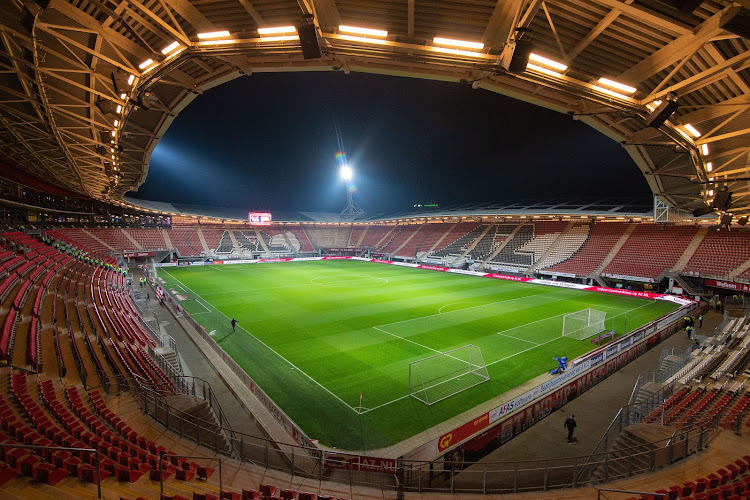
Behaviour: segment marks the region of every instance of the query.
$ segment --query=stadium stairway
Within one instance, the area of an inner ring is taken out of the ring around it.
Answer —
[[[197,229],[197,234],[201,245],[203,249],[203,252],[208,253],[209,249],[206,239],[200,226],[198,224]]]
[[[599,276],[602,272],[612,261],[636,228],[638,224],[629,224],[627,228],[615,245],[611,249],[600,263],[596,267],[592,273],[593,276]]]
[[[573,228],[576,224],[576,222],[569,222],[563,230],[559,234],[557,238],[553,241],[542,255],[538,257],[532,265],[526,272],[530,274],[535,272],[544,262],[547,257],[554,252],[554,251],[560,244],[564,240],[566,236]]]
[[[673,267],[672,270],[678,273],[682,271],[691,259],[703,241],[709,229],[705,227],[700,227],[695,235]]]

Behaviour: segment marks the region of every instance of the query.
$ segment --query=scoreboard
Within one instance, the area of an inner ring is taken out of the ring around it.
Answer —
[[[272,225],[272,217],[271,213],[265,212],[249,212],[248,216],[248,220],[249,224],[254,225]]]

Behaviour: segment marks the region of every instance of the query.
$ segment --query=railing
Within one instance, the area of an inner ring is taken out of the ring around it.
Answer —
[[[628,490],[606,489],[602,488],[597,490],[597,500],[601,500],[603,499],[608,500],[610,497],[602,494],[602,492],[613,493],[627,495],[631,496],[636,495],[640,495],[641,497],[656,498],[668,498],[669,494],[634,491]]]
[[[0,443],[0,448],[15,448],[35,450],[41,451],[48,450],[51,452],[63,451],[77,453],[86,453],[95,454],[96,458],[95,465],[96,470],[97,498],[102,500],[101,483],[101,478],[100,474],[101,468],[100,464],[101,458],[101,454],[98,450],[89,448],[62,447],[58,446],[44,446],[26,445],[18,443]]]
[[[660,358],[657,366],[660,368],[656,371],[651,371],[642,373],[637,380],[629,400],[630,405],[635,404],[641,389],[647,384],[651,382],[662,384],[667,383],[677,373],[681,371],[690,360],[692,349],[692,345],[685,348],[679,348],[673,347],[664,349],[660,354]],[[649,396],[647,402],[660,402],[671,394],[673,382],[662,387],[656,392]],[[666,369],[661,369],[662,361],[671,356],[679,358],[678,362],[670,366]]]
[[[740,433],[746,413],[696,414],[684,428],[674,430],[668,437],[636,446],[612,449],[618,434],[629,425],[641,422],[649,407],[636,412],[633,408],[624,407],[613,421],[598,448],[592,455],[557,459],[486,463],[448,461],[364,460],[357,456],[289,444],[282,444],[256,436],[235,432],[226,436],[230,447],[222,448],[216,424],[198,420],[165,404],[163,399],[142,388],[135,394],[145,412],[179,435],[211,448],[220,455],[229,456],[269,469],[283,471],[301,478],[320,480],[327,478],[354,486],[368,486],[386,491],[472,493],[490,494],[577,487],[631,476],[666,466],[704,449],[719,431],[721,421],[726,417],[734,417],[733,431]],[[659,417],[650,420],[658,423]]]

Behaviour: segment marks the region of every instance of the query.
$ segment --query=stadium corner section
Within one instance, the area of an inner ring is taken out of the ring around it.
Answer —
[[[681,306],[669,314],[643,326],[607,345],[580,356],[571,362],[569,370],[558,376],[547,375],[543,382],[517,397],[513,398],[451,430],[416,447],[400,457],[410,460],[433,460],[450,452],[462,444],[480,448],[499,436],[502,443],[564,404],[569,396],[581,393],[637,357],[649,347],[664,340],[680,328],[682,317],[697,306],[696,301],[668,295],[609,288],[491,273],[486,273],[435,266],[353,257],[308,257],[249,260],[215,261],[204,265],[251,264],[297,261],[326,260],[342,260],[347,259],[520,282],[641,298],[669,301]],[[313,441],[251,380],[247,387],[254,393],[297,443],[304,446],[314,446]],[[348,467],[361,467],[374,457],[352,454],[342,461]],[[202,336],[217,352],[221,352],[221,347],[207,335]],[[156,265],[160,267],[174,267],[175,263]],[[230,366],[233,360],[222,355]],[[200,326],[193,321],[197,329],[201,330]],[[382,458],[388,462],[392,458]]]

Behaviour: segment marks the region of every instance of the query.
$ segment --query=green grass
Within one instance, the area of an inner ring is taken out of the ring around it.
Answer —
[[[348,450],[374,449],[392,445],[511,389],[557,366],[553,356],[577,357],[595,347],[588,340],[580,341],[561,336],[562,314],[590,308],[607,311],[609,329],[613,323],[622,334],[626,317],[628,331],[676,309],[675,303],[627,297],[355,261],[302,261],[276,264],[162,268],[157,275],[166,281],[166,288],[190,296],[182,304],[244,370],[310,437],[330,446]],[[408,396],[408,362],[468,344],[478,345],[487,364],[490,380],[428,407]],[[231,335],[230,317],[238,319],[237,333]],[[361,392],[366,412],[356,412]]]

